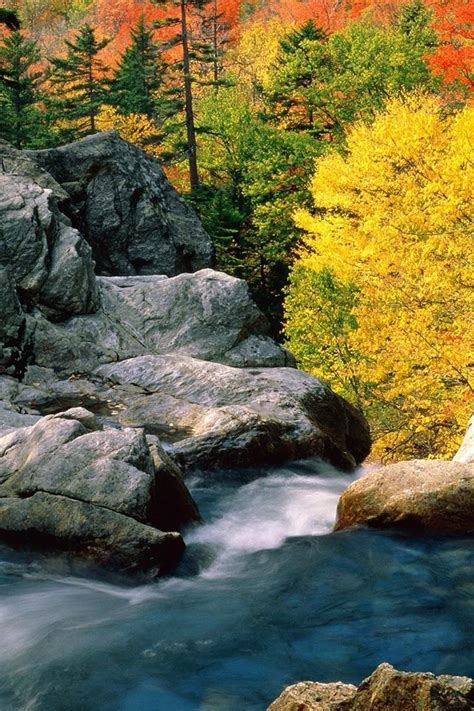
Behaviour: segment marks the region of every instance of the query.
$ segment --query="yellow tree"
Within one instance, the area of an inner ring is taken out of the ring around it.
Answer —
[[[280,48],[280,41],[288,31],[292,29],[294,25],[283,22],[279,17],[275,16],[269,20],[256,20],[247,25],[241,32],[237,46],[229,53],[228,62],[230,71],[238,80],[241,87],[257,104],[261,98],[263,92],[269,88],[272,73]]]
[[[150,141],[156,134],[156,126],[152,119],[143,114],[138,114],[134,113],[126,115],[120,114],[115,108],[108,105],[103,105],[97,117],[97,131],[104,131],[114,130],[125,140],[147,150],[151,154],[159,158],[159,153],[158,146]]]
[[[472,367],[474,359],[472,238],[474,169],[473,162],[474,111],[471,106],[447,118],[436,99],[420,93],[391,102],[370,126],[361,123],[349,131],[346,154],[332,153],[320,162],[312,183],[315,211],[297,213],[297,223],[308,233],[293,272],[286,304],[288,342],[304,368],[331,381],[341,391],[364,408],[371,421],[377,443],[376,451],[383,459],[417,457],[448,457],[456,449],[472,408]]]

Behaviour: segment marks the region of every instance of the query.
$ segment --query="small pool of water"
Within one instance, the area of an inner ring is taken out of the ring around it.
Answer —
[[[339,494],[351,478],[316,460],[268,470],[195,476],[190,484],[207,523],[187,534],[187,556],[174,576],[153,584],[132,586],[50,573],[40,558],[0,549],[0,710],[14,711],[263,711],[285,685],[304,679],[358,683],[383,660],[403,669],[474,675],[474,551],[471,538],[412,538],[408,535],[359,529],[331,534]]]

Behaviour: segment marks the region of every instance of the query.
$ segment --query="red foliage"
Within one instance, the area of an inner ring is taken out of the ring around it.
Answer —
[[[435,15],[434,25],[441,39],[441,45],[430,59],[430,63],[433,71],[441,75],[447,84],[457,80],[470,88],[474,88],[474,6],[471,0],[429,0]]]

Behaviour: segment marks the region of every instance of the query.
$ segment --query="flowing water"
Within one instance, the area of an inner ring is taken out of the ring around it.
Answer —
[[[412,538],[408,535],[359,529],[331,534],[338,495],[351,479],[317,460],[269,470],[197,477],[190,484],[207,524],[187,533],[188,551],[176,574],[157,583],[136,586],[52,572],[41,557],[0,549],[0,711],[262,711],[285,685],[304,679],[357,683],[383,660],[403,669],[474,675],[474,565],[471,538]]]

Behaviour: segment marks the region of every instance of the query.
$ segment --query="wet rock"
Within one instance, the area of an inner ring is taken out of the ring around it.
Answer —
[[[243,281],[212,270],[203,270],[193,274],[183,274],[170,279],[162,276],[99,278],[101,307],[97,314],[85,318],[73,318],[63,324],[53,324],[39,316],[36,321],[34,344],[36,364],[47,367],[54,363],[55,367],[66,372],[89,372],[101,364],[145,354],[179,354],[226,363],[241,367],[294,365],[294,360],[290,354],[268,337],[268,323],[252,301],[247,285]]]
[[[62,413],[42,418],[31,427],[17,429],[0,438],[0,539],[30,544],[35,535],[75,554],[81,550],[81,540],[88,557],[94,557],[94,550],[101,560],[121,560],[124,566],[147,565],[145,553],[150,554],[149,566],[157,567],[162,544],[166,555],[165,566],[171,564],[170,549],[180,554],[184,545],[177,534],[163,538],[163,531],[175,531],[187,524],[199,520],[199,512],[184,484],[177,466],[169,461],[157,442],[153,443],[153,455],[141,429],[105,429],[93,414],[82,408],[75,408]],[[126,550],[139,556],[126,562]],[[133,531],[137,541],[126,541]],[[90,523],[81,528],[86,517]],[[140,540],[145,548],[140,552]]]
[[[192,208],[184,202],[168,181],[158,161],[134,146],[120,139],[117,134],[110,132],[95,135],[59,148],[32,152],[28,154],[61,184],[68,193],[61,206],[92,247],[98,273],[107,275],[162,274],[173,276],[182,272],[193,271],[212,266],[213,252],[211,241]]]
[[[113,398],[114,387],[118,387],[123,407],[116,417],[124,425],[142,424],[148,432],[160,435],[166,440],[166,426],[173,425],[174,431],[169,434],[173,444],[172,450],[179,463],[187,467],[197,466],[206,467],[252,465],[311,455],[319,455],[342,467],[350,468],[365,457],[370,449],[370,436],[364,419],[347,403],[332,392],[329,387],[317,379],[291,368],[240,369],[187,357],[170,356],[144,356],[97,368],[95,375],[110,382],[112,386],[109,396]]]
[[[390,665],[385,663],[379,666],[358,688],[340,683],[332,684],[324,684],[305,682],[290,687],[269,707],[268,711],[471,711],[474,707],[474,681],[468,678],[444,675],[438,676],[428,673],[399,672]]]
[[[184,550],[184,543],[179,533],[173,532],[165,533],[112,510],[62,496],[39,492],[26,499],[14,498],[0,498],[0,539],[9,544],[57,552],[63,551],[124,573],[146,572],[153,577],[171,568],[180,558]]]
[[[365,476],[351,484],[343,493],[339,502],[336,526],[337,530],[360,524],[382,527],[397,527],[414,528],[447,533],[474,533],[474,465],[451,461],[437,460],[416,460],[389,465]]]

